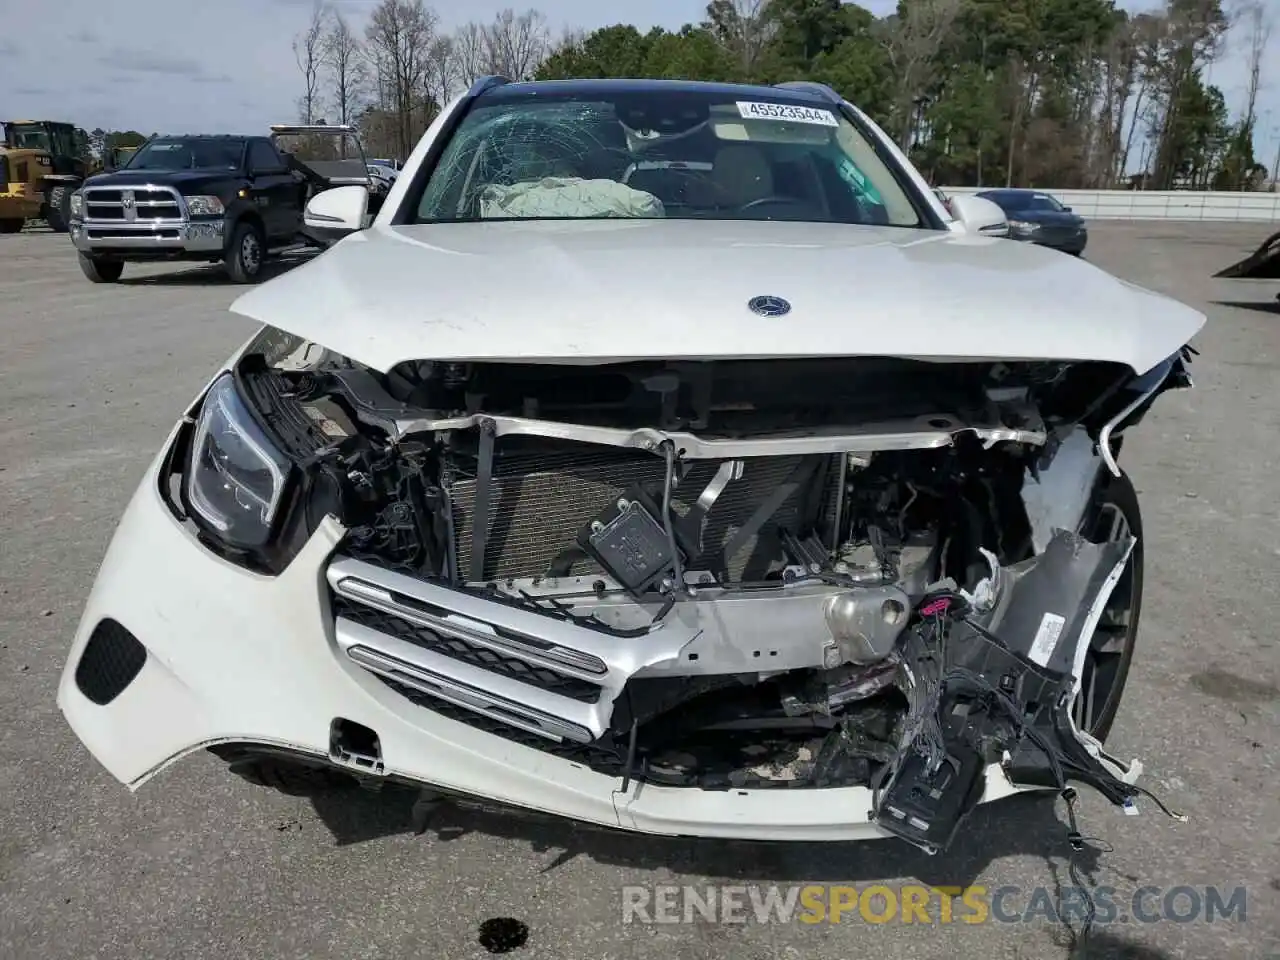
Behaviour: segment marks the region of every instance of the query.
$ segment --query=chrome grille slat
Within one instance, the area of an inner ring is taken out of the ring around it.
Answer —
[[[335,635],[339,644],[352,661],[380,676],[395,680],[454,703],[550,737],[589,742],[602,733],[596,704],[584,704],[529,688],[519,682],[390,637],[349,620],[339,618],[335,624]]]
[[[407,619],[340,597],[335,599],[334,610],[338,617],[364,626],[422,648],[509,678],[583,702],[594,703],[600,698],[601,688],[591,682],[559,672],[551,666],[475,643],[456,635],[450,635],[412,623]]]
[[[162,222],[181,222],[186,219],[181,198],[177,191],[171,187],[143,184],[136,187],[87,187],[82,190],[85,218],[85,222],[132,223],[140,221],[146,225]]]
[[[561,736],[584,743],[605,734],[615,701],[630,677],[651,664],[672,660],[701,630],[678,623],[666,624],[633,643],[623,643],[617,636],[396,572],[359,560],[339,557],[328,566],[327,579],[332,595],[335,637],[348,659],[384,678],[408,683],[404,676],[417,677],[413,688],[500,721],[517,707],[562,724]],[[474,626],[463,636],[447,637],[413,621],[424,612],[450,626],[464,622]],[[480,645],[475,630],[492,630],[495,644]],[[557,653],[574,655],[578,663],[554,661]],[[548,736],[545,721],[538,728],[523,727]],[[490,697],[497,706],[482,704],[480,696]],[[357,646],[368,653],[353,654]]]

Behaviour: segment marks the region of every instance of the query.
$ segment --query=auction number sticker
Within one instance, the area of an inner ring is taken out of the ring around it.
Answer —
[[[792,105],[763,102],[750,102],[738,101],[737,107],[743,119],[758,119],[786,121],[834,127],[838,127],[838,121],[834,114],[828,110]]]

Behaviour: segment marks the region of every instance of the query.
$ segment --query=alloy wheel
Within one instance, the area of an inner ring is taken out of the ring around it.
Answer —
[[[251,275],[257,273],[261,266],[262,258],[261,243],[253,232],[247,232],[242,241],[241,256],[246,272]]]
[[[1073,718],[1078,729],[1098,737],[1105,718],[1114,714],[1114,702],[1121,694],[1125,675],[1124,664],[1133,646],[1136,634],[1135,599],[1135,565],[1140,560],[1136,550],[1130,554],[1120,578],[1108,599],[1089,643],[1083,666],[1080,689],[1073,707]],[[1122,507],[1115,502],[1105,502],[1083,532],[1092,541],[1102,543],[1118,542],[1131,536],[1131,525]]]

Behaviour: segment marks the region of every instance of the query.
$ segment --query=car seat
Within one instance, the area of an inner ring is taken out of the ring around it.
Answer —
[[[736,144],[720,148],[715,156],[711,179],[719,205],[737,208],[749,203],[775,195],[772,168],[767,158],[758,147]]]

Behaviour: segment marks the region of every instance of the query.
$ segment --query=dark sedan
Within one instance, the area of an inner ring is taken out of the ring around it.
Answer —
[[[1047,193],[1026,189],[999,189],[982,192],[978,195],[993,202],[1004,210],[1008,218],[1011,238],[1054,248],[1078,256],[1085,250],[1088,236],[1084,220]]]

